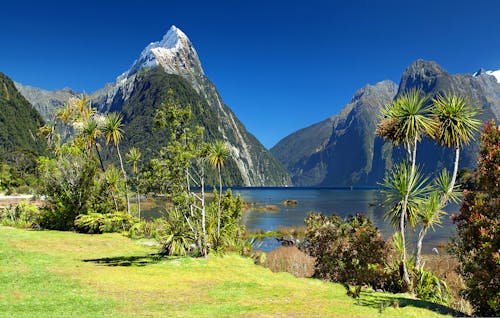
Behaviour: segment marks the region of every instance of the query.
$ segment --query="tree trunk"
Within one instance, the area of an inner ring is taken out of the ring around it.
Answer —
[[[428,230],[428,228],[429,227],[423,226],[419,233],[418,237],[416,253],[415,254],[415,269],[420,269],[422,264],[421,257],[421,251],[423,243],[423,240]]]
[[[205,201],[204,180],[204,169],[202,166],[201,186],[201,196],[202,216],[202,242],[203,246],[202,251],[204,257],[207,258],[208,254],[207,248],[206,229],[206,220]]]
[[[118,207],[115,195],[110,186],[110,184],[108,178],[105,173],[105,169],[100,153],[98,149],[97,144],[95,144],[95,148],[102,171],[104,174],[106,182],[107,185],[113,200],[116,212],[118,212]]]
[[[217,231],[218,239],[220,236],[220,232],[221,214],[221,206],[222,188],[222,184],[221,169],[220,165],[218,165],[219,181],[219,191],[218,210],[218,218],[217,227]]]
[[[138,215],[139,221],[141,218],[141,212],[140,201],[139,184],[139,180],[136,172],[136,193],[137,201]]]
[[[127,213],[130,214],[130,201],[128,191],[127,176],[125,171],[124,168],[122,159],[118,144],[119,143],[115,143],[119,159],[120,164],[124,179],[125,183],[125,190],[127,205]]]
[[[445,205],[448,200],[450,194],[453,190],[455,185],[458,171],[458,165],[459,161],[460,149],[459,145],[455,145],[455,154],[454,169],[452,174],[452,178],[449,185],[440,202],[441,206],[445,206]]]
[[[400,228],[402,239],[402,247],[403,249],[402,254],[402,258],[400,266],[401,268],[401,277],[405,284],[405,288],[410,289],[411,283],[406,265],[406,251],[405,228],[405,220],[407,208],[410,189],[414,177],[416,164],[416,158],[417,138],[415,135],[413,143],[412,156],[410,157],[411,163],[411,168],[406,191],[404,199],[403,204],[400,220]]]

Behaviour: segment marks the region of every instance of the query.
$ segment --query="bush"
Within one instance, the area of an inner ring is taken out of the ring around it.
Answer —
[[[74,223],[75,228],[78,232],[92,234],[97,234],[115,232],[125,232],[130,230],[130,229],[138,220],[132,216],[126,213],[120,212],[114,212],[116,213],[102,214],[98,213],[82,214],[78,215],[75,220]]]
[[[131,226],[128,232],[128,236],[134,239],[143,238],[147,238],[158,239],[164,235],[165,231],[165,220],[158,218],[151,221],[144,220],[136,223]]]
[[[444,280],[442,280],[432,273],[421,268],[416,274],[415,284],[415,292],[418,298],[436,303],[447,306],[449,305],[450,290]]]
[[[14,226],[18,227],[29,228],[38,228],[40,223],[41,215],[39,208],[35,205],[30,203],[27,201],[22,201],[22,202],[13,207],[6,207],[0,211],[0,219],[4,225]]]
[[[481,149],[476,172],[477,178],[477,184],[473,187],[474,191],[464,191],[464,196],[459,215],[453,216],[453,220],[457,227],[457,236],[453,239],[451,250],[457,257],[460,263],[459,271],[464,278],[466,286],[464,294],[474,309],[475,314],[482,316],[500,316],[500,295],[499,291],[500,281],[500,223],[499,219],[500,203],[500,130],[492,120],[484,126],[484,132],[481,136]]]
[[[40,158],[38,170],[40,175],[39,190],[39,194],[46,198],[47,206],[43,208],[42,215],[41,224],[43,228],[58,230],[70,230],[74,229],[76,216],[87,214],[94,214],[96,218],[98,214],[107,215],[115,208],[104,176],[97,168],[94,159],[75,156],[67,158],[63,157],[56,159]],[[98,231],[97,228],[89,229],[89,231]],[[89,218],[88,222],[92,223]]]
[[[292,274],[297,277],[311,277],[314,273],[315,259],[301,251],[295,246],[287,247],[283,246],[278,248],[267,254],[266,258],[263,264],[266,267],[270,269],[274,272],[287,272]]]
[[[362,285],[369,285],[375,288],[383,288],[389,275],[385,270],[388,252],[388,247],[381,237],[380,233],[370,220],[361,214],[343,219],[334,213],[330,218],[320,213],[310,213],[305,222],[307,227],[304,248],[307,253],[316,258],[315,276],[322,279],[342,283],[349,292],[351,286],[357,286],[357,294]]]

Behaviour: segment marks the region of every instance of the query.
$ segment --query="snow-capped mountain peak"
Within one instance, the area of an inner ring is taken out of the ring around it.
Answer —
[[[197,53],[187,36],[178,28],[173,24],[160,41],[150,43],[141,53],[138,59],[133,63],[132,67],[117,78],[117,83],[122,83],[141,69],[161,66],[168,73],[181,75],[182,74],[191,74],[204,75]]]

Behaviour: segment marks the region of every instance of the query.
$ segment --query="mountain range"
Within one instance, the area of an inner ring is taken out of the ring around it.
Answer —
[[[154,114],[165,98],[166,93],[170,88],[174,93],[174,98],[185,105],[190,105],[194,116],[194,122],[204,127],[209,140],[221,139],[227,143],[231,151],[231,157],[224,170],[223,181],[225,185],[258,186],[284,186],[292,184],[290,178],[285,168],[270,153],[244,126],[222,99],[214,84],[206,77],[194,46],[183,32],[173,25],[161,40],[147,45],[129,69],[116,78],[116,82],[108,84],[90,95],[93,105],[101,112],[121,112],[124,116],[124,128],[125,136],[122,145],[125,151],[134,145],[143,152],[143,162],[156,155],[166,139],[165,132],[154,131],[153,122]],[[71,97],[79,94],[69,89],[48,91],[15,83],[18,89],[48,121],[53,120],[55,111]]]
[[[431,97],[447,92],[451,92],[468,97],[473,105],[481,109],[479,117],[483,122],[493,118],[500,120],[500,71],[493,72],[481,70],[471,75],[452,75],[434,62],[418,60],[407,67],[402,75],[399,85],[390,81],[383,81],[373,85],[367,85],[355,93],[351,100],[340,113],[315,124],[297,131],[279,141],[271,150],[272,154],[283,163],[291,175],[293,184],[299,186],[376,186],[382,179],[385,173],[395,162],[399,162],[403,155],[403,150],[376,136],[375,132],[381,109],[401,94],[414,88],[422,89],[423,93]],[[417,160],[422,163],[424,172],[432,173],[444,167],[451,168],[453,156],[452,152],[427,139],[418,147]],[[478,148],[479,132],[473,142],[463,149],[459,164],[461,168],[471,168],[475,166]]]
[[[93,105],[101,112],[121,112],[124,117],[124,139],[122,143],[123,152],[136,145],[143,153],[143,163],[156,156],[168,137],[164,131],[157,131],[153,125],[154,114],[164,101],[167,91],[174,91],[174,98],[184,105],[190,105],[195,123],[204,127],[208,140],[224,140],[231,149],[231,157],[223,170],[224,185],[262,186],[376,186],[391,167],[403,157],[403,150],[374,135],[381,108],[408,90],[418,88],[430,97],[446,92],[452,92],[469,97],[471,102],[482,110],[480,120],[485,121],[491,118],[500,119],[500,71],[479,70],[473,74],[451,74],[434,62],[418,60],[409,65],[403,73],[399,84],[386,80],[359,89],[340,113],[291,134],[280,141],[269,151],[249,132],[222,99],[216,87],[205,74],[196,50],[186,35],[173,25],[161,40],[148,44],[128,69],[111,82],[90,95]],[[23,105],[31,103],[41,116],[33,114],[35,128],[42,119],[49,122],[54,120],[55,112],[71,98],[81,94],[68,88],[50,91],[15,83],[15,87],[3,76],[4,87],[8,87],[9,96],[16,95]],[[432,173],[443,167],[451,167],[453,153],[429,140],[424,140],[418,151],[418,161],[423,163],[424,172]],[[461,151],[460,167],[474,168],[476,160],[478,145],[477,139]],[[23,147],[28,147],[25,136],[19,132]],[[8,133],[3,133],[4,144],[9,140]],[[109,160],[113,160],[112,154],[104,152]]]

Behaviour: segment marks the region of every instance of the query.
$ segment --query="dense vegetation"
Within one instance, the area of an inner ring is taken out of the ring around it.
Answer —
[[[43,121],[40,115],[16,89],[13,82],[6,76],[0,72],[0,191],[13,191],[21,186],[21,191],[27,191],[29,186],[33,184],[33,175],[37,156],[45,153],[45,144],[44,140],[36,135],[39,128],[43,125]]]
[[[481,148],[478,166],[475,173],[477,180],[472,190],[466,190],[463,202],[459,214],[453,217],[458,229],[458,233],[452,244],[452,251],[458,258],[461,264],[460,271],[466,282],[465,296],[471,303],[477,315],[484,316],[500,316],[500,223],[499,219],[500,207],[500,127],[496,126],[493,120],[484,126],[484,131],[481,136]]]

